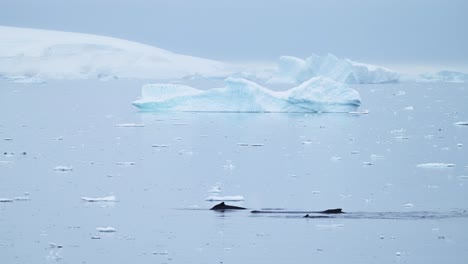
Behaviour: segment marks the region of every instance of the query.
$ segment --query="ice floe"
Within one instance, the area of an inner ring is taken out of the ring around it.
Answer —
[[[81,197],[81,200],[88,202],[114,202],[116,201],[116,197],[114,196],[108,196],[104,197]]]
[[[116,229],[112,227],[108,226],[109,227],[98,227],[95,229],[99,232],[106,233],[112,233],[116,232]]]
[[[61,166],[63,165],[54,167],[55,172],[56,171],[65,172],[73,171],[73,168],[70,166]]]
[[[115,127],[126,127],[124,128],[129,127],[144,127],[144,124],[130,123],[123,123],[121,124],[115,124]]]
[[[461,121],[454,123],[454,125],[461,125],[468,126],[468,121]]]
[[[183,111],[206,112],[347,112],[354,111],[360,104],[360,97],[358,92],[350,88],[345,84],[337,82],[327,78],[316,77],[309,80],[296,87],[286,91],[273,91],[251,81],[240,78],[227,78],[225,81],[226,87],[207,90],[199,90],[188,86],[172,84],[147,84],[142,87],[142,98],[132,103],[141,110],[154,111]]]
[[[210,196],[205,199],[205,201],[239,201],[244,201],[244,197],[239,195],[235,196]]]
[[[455,167],[455,164],[451,163],[425,163],[421,164],[418,164],[417,167],[422,168],[450,168]]]

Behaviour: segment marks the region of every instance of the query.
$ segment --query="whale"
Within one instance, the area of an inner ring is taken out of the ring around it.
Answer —
[[[252,213],[260,213],[269,214],[267,213],[274,214],[320,214],[344,214],[343,210],[340,208],[337,208],[333,209],[329,209],[321,211],[298,211],[278,210],[254,210],[250,212]]]
[[[212,207],[210,210],[220,211],[231,210],[244,210],[247,208],[236,206],[228,205],[223,202],[220,203]]]

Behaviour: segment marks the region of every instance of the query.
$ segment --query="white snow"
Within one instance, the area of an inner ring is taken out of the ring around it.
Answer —
[[[298,86],[286,91],[272,91],[254,82],[245,79],[229,77],[225,81],[226,87],[207,90],[198,90],[188,86],[172,84],[148,84],[143,86],[141,99],[132,103],[142,110],[157,111],[190,111],[213,112],[347,112],[354,111],[360,104],[360,97],[358,92],[350,88],[345,84],[336,82],[327,78],[316,77],[306,81]]]
[[[278,61],[277,72],[267,81],[271,83],[293,83],[298,84],[317,76],[327,77],[336,81],[346,83],[382,83],[397,82],[399,79],[399,74],[386,68],[357,62],[347,59],[340,59],[332,54],[328,54],[322,57],[315,54],[305,59],[288,56],[281,56]]]
[[[82,200],[88,202],[114,202],[116,201],[116,197],[114,196],[108,196],[104,197],[81,197]]]
[[[111,233],[116,232],[116,229],[112,227],[108,226],[109,227],[98,227],[95,229],[99,232],[107,233]]]
[[[448,168],[455,167],[455,164],[451,163],[426,163],[422,164],[418,164],[417,167],[422,168]]]
[[[145,79],[170,78],[180,78],[192,75],[216,76],[218,73],[225,77],[226,73],[220,73],[227,67],[223,63],[211,60],[177,54],[152,46],[115,38],[86,34],[45,30],[10,27],[0,26],[0,76],[19,82],[40,82],[44,79],[69,79],[98,78],[102,80],[121,78],[141,78]]]
[[[205,199],[205,201],[244,201],[244,197],[239,195],[235,196],[210,196]]]

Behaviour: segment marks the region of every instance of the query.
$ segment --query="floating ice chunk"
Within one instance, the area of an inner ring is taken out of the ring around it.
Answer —
[[[109,227],[98,227],[95,229],[99,232],[107,233],[111,233],[116,232],[116,229],[112,227],[108,226]]]
[[[422,168],[450,168],[455,167],[455,164],[451,163],[426,163],[422,164],[418,164],[417,167]]]
[[[14,163],[12,161],[8,161],[0,160],[0,165],[11,165]]]
[[[370,157],[372,160],[377,160],[384,159],[384,156],[375,154],[371,154]]]
[[[462,175],[461,175],[457,177],[461,180],[467,180],[468,178],[468,176]]]
[[[331,54],[321,57],[315,54],[304,60],[290,56],[283,56],[279,58],[276,73],[267,81],[271,83],[301,83],[313,77],[320,76],[329,78],[339,82],[348,83],[382,83],[395,82],[399,80],[399,74],[388,69],[381,67],[361,63],[346,59],[339,59],[335,56]]]
[[[362,164],[365,166],[371,166],[375,164],[371,162],[370,162],[363,162]]]
[[[453,124],[457,125],[463,125],[468,126],[468,121],[460,121]]]
[[[170,146],[167,144],[154,144],[156,145],[152,145],[152,147],[159,148],[166,148]]]
[[[207,192],[212,193],[220,193],[221,191],[221,187],[219,186],[214,186]]]
[[[463,146],[463,144],[462,143],[458,143],[457,146],[458,148],[462,148]]]
[[[393,94],[396,96],[401,96],[406,95],[406,92],[404,91],[397,91],[397,92]]]
[[[414,107],[412,106],[407,106],[409,107],[405,107],[404,110],[409,111],[413,111],[414,109]]]
[[[366,110],[362,111],[353,111],[347,112],[350,114],[356,115],[360,115],[369,114],[369,110]]]
[[[94,197],[96,198],[90,197],[81,197],[82,200],[88,202],[114,202],[116,201],[116,197],[114,196],[107,196],[105,197]]]
[[[194,88],[182,85],[168,84],[144,85],[142,91],[142,99],[132,102],[135,106],[143,110],[152,111],[184,111],[217,112],[345,112],[354,111],[360,104],[360,97],[358,92],[341,83],[325,78],[313,78],[287,91],[275,92],[246,79],[228,78],[225,81],[227,87],[207,90],[198,90]]]
[[[336,162],[342,160],[342,158],[340,157],[334,156],[330,158],[330,160]]]
[[[13,199],[16,201],[29,201],[32,199],[29,197],[25,196],[22,196],[18,197],[14,197]]]
[[[116,162],[116,165],[121,166],[131,166],[136,165],[136,162]]]
[[[3,203],[7,203],[15,201],[13,200],[15,199],[7,198],[0,198],[0,202]]]
[[[317,227],[317,228],[321,230],[328,230],[339,229],[344,227],[344,224],[320,224],[315,226]]]
[[[244,197],[239,195],[235,196],[210,196],[205,199],[205,201],[234,201],[232,202],[239,201],[244,201]]]
[[[144,124],[130,123],[124,123],[120,124],[115,124],[115,127],[144,127]]]
[[[70,166],[56,166],[54,169],[55,171],[66,172],[72,171],[74,169]]]
[[[254,144],[250,144],[250,146],[255,147],[261,147],[265,145],[262,143],[252,143]]]
[[[422,74],[420,75],[421,79],[421,81],[438,82],[450,82],[461,83],[468,82],[468,74],[466,73],[458,72],[454,71],[450,71],[444,70],[446,71],[440,71],[436,73],[430,73]]]
[[[414,207],[414,204],[410,203],[405,203],[403,206],[406,208],[410,208]]]

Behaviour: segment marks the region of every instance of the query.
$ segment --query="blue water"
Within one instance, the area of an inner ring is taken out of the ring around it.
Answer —
[[[405,83],[399,84],[354,86],[361,94],[363,104],[359,110],[370,110],[368,115],[332,114],[145,113],[130,105],[139,95],[142,81],[57,81],[41,85],[0,82],[0,198],[29,197],[28,201],[0,202],[0,263],[295,263],[299,262],[336,263],[465,263],[468,259],[467,205],[468,193],[468,135],[468,127],[453,125],[458,121],[468,121],[468,86],[464,84]],[[242,195],[245,201],[230,203],[251,209],[274,208],[308,211],[343,208],[348,214],[327,218],[305,219],[299,214],[251,214],[249,210],[223,213],[206,210],[215,204],[204,199],[213,195],[225,196]],[[103,197],[115,194],[118,202],[102,203],[86,203],[80,197]],[[417,168],[418,163],[454,163],[455,167],[440,169]],[[99,233],[96,227],[115,227],[116,233]],[[73,171],[57,173],[55,166],[70,166]],[[144,124],[144,127],[115,127],[124,123]],[[213,186],[220,186],[221,194],[209,193]],[[118,165],[119,162],[131,162],[135,165]]]

